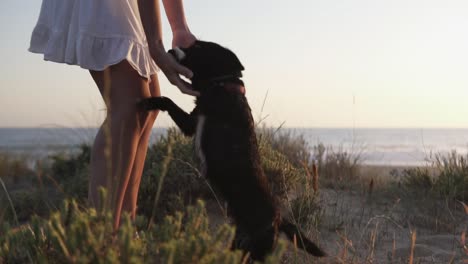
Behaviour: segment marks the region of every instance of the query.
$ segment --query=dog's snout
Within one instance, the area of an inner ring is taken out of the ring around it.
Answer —
[[[176,60],[180,62],[180,61],[184,59],[186,55],[184,51],[178,47],[175,47],[173,50],[174,53],[172,54],[175,56]]]

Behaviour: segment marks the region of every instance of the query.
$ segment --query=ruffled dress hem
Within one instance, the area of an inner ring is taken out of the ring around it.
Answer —
[[[85,69],[97,71],[101,71],[126,59],[132,67],[143,77],[148,78],[152,75],[157,73],[158,69],[149,52],[148,45],[127,36],[115,35],[97,36],[84,32],[79,32],[73,36],[66,32],[55,31],[50,29],[47,25],[41,24],[37,24],[33,31],[30,46],[28,50],[33,53],[44,54],[44,60],[73,65],[77,65]]]

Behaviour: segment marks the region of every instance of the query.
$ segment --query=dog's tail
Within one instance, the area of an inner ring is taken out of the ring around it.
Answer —
[[[297,246],[302,249],[315,256],[319,257],[323,257],[327,255],[323,250],[318,247],[315,243],[311,241],[300,231],[298,227],[289,221],[283,218],[280,226],[278,230],[284,232],[291,241],[294,241],[294,237],[296,237],[297,242]]]

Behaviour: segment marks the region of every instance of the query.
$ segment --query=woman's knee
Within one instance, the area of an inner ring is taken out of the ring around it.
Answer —
[[[155,74],[150,76],[151,82],[149,83],[149,87],[150,95],[153,97],[157,97],[161,96],[159,81],[158,76]]]
[[[122,108],[110,111],[110,117],[112,126],[123,126],[136,129],[138,130],[142,130],[149,125],[153,126],[152,125],[157,117],[159,111],[144,111],[136,107],[132,107],[128,109]]]
[[[111,127],[120,127],[125,126],[129,128],[143,130],[149,124],[153,124],[158,114],[158,111],[143,111],[137,107],[137,102],[143,98],[154,96],[159,96],[159,87],[157,75],[150,76],[151,81],[140,76],[130,65],[126,60],[121,62],[108,68],[110,87],[110,94],[107,114],[111,121]],[[91,72],[98,86],[103,86],[104,81],[98,73]]]
[[[158,115],[159,111],[140,111],[139,117],[140,119],[140,123],[143,124],[143,129],[152,129],[152,127]]]

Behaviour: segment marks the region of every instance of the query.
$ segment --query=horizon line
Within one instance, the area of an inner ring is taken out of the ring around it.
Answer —
[[[374,126],[365,126],[361,127],[343,126],[280,126],[280,127],[271,125],[273,126],[265,126],[266,128],[287,129],[442,129],[459,130],[468,129],[468,127],[449,127],[445,126],[441,127],[435,127],[431,126],[425,127],[414,127],[394,126],[382,127],[378,126],[372,127]],[[41,126],[0,126],[0,129],[98,129],[98,126],[72,126],[46,125]],[[151,129],[162,129],[177,128],[177,126],[157,126]]]

